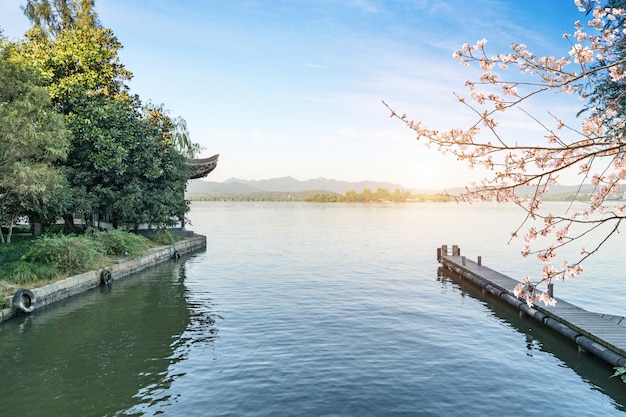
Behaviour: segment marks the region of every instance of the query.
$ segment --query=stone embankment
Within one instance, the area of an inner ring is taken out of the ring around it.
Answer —
[[[181,255],[206,248],[206,237],[194,234],[171,245],[149,249],[139,258],[117,260],[105,268],[76,275],[48,285],[30,290],[35,297],[33,311],[53,303],[81,293],[98,286],[103,285],[103,275],[113,281],[133,273],[173,258],[177,258]],[[13,296],[7,297],[8,308],[0,310],[0,322],[13,318],[21,312],[13,304]]]

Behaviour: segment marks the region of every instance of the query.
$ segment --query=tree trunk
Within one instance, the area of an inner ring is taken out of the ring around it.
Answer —
[[[11,217],[7,236],[6,243],[11,243],[11,239],[14,225],[16,220],[18,216],[16,215]]]
[[[31,232],[32,236],[37,237],[35,236],[40,236],[42,233],[43,226],[42,223],[38,222],[34,222],[31,226]]]
[[[9,226],[7,237],[6,243],[11,243],[11,240],[13,228],[13,222],[11,222]]]
[[[66,214],[62,216],[64,220],[64,233],[77,233],[80,231],[79,230],[74,223],[74,219],[73,215],[69,214]]]

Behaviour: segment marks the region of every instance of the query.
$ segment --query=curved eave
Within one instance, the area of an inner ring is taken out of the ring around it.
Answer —
[[[195,159],[187,158],[186,162],[189,179],[196,179],[205,177],[216,168],[219,155],[220,154],[216,154],[208,158],[199,159]]]

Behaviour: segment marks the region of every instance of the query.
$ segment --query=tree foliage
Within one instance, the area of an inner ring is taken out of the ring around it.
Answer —
[[[193,158],[199,153],[200,149],[199,145],[192,142],[187,126],[186,121],[181,117],[174,117],[170,116],[169,111],[162,105],[156,105],[152,103],[147,103],[143,108],[146,119],[150,121],[159,131],[163,139],[166,143],[172,145],[180,153],[184,156],[189,158]]]
[[[9,61],[3,47],[0,51],[0,220],[12,226],[17,217],[40,206],[46,206],[50,212],[59,209],[51,195],[62,192],[64,185],[64,179],[54,164],[64,159],[67,155],[69,143],[62,116],[55,112],[50,99],[36,72]],[[0,231],[0,240],[4,240],[2,236]]]
[[[48,37],[54,37],[65,30],[70,30],[79,27],[94,27],[98,25],[98,21],[97,16],[94,10],[95,7],[94,0],[27,0],[26,4],[23,8],[24,13],[28,18],[42,33]]]
[[[28,0],[23,10],[34,26],[26,33],[24,39],[10,46],[8,55],[14,63],[32,68],[38,73],[57,111],[64,115],[67,128],[71,131],[71,145],[68,157],[61,167],[71,187],[69,191],[54,194],[54,201],[67,210],[64,217],[69,228],[73,229],[73,215],[82,215],[89,224],[95,216],[104,217],[116,227],[123,226],[136,229],[141,224],[159,226],[170,225],[189,210],[184,194],[187,178],[184,155],[192,156],[198,147],[191,142],[184,119],[171,117],[163,106],[142,105],[138,97],[130,95],[126,83],[133,76],[120,61],[118,53],[122,46],[111,30],[101,25],[96,14],[93,0]],[[45,223],[55,215],[40,206],[29,214]]]
[[[593,0],[575,0],[576,5],[587,17],[587,24],[575,22],[573,33],[564,35],[569,50],[560,57],[536,56],[523,44],[513,44],[509,53],[488,54],[485,39],[473,45],[465,45],[452,56],[464,66],[477,65],[483,73],[478,79],[465,82],[470,97],[458,96],[459,102],[475,115],[475,122],[466,128],[440,129],[425,126],[421,121],[414,121],[390,108],[392,117],[397,117],[416,133],[419,140],[473,166],[484,166],[490,173],[482,182],[472,184],[458,198],[463,201],[486,200],[515,203],[524,209],[527,215],[512,236],[517,237],[525,225],[523,256],[535,255],[545,263],[538,283],[550,283],[554,278],[563,279],[582,273],[582,262],[600,249],[613,234],[617,233],[624,218],[625,205],[608,202],[609,197],[619,191],[626,174],[624,87],[626,72],[624,50],[624,10]],[[557,183],[560,176],[571,171],[578,172],[580,184],[591,182],[595,187],[585,210],[575,210],[570,207],[562,213],[545,212],[542,203],[551,186]],[[569,117],[561,118],[549,112],[549,122],[541,115],[527,113],[521,106],[531,100],[538,100],[551,93],[581,96],[585,118],[577,125],[568,122]],[[518,109],[544,132],[532,141],[519,142],[500,122],[505,111],[510,112]],[[525,277],[526,286],[520,286],[515,290],[531,304],[539,299],[551,305],[555,301],[546,294],[536,291],[535,281]],[[558,259],[556,254],[583,240],[590,242],[592,247],[570,252],[568,257]],[[528,198],[515,192],[522,186],[533,186],[534,193]],[[514,68],[520,71],[517,76],[510,74]],[[598,238],[591,240],[593,232]]]
[[[68,115],[68,126],[72,131],[81,133],[81,140],[74,143],[66,165],[67,177],[73,187],[89,205],[77,206],[75,210],[81,210],[87,218],[96,213],[106,214],[114,227],[129,226],[136,229],[142,223],[160,226],[172,224],[174,218],[180,218],[188,210],[183,198],[187,178],[184,159],[161,134],[159,128],[124,103],[104,97],[97,98],[85,97],[84,102],[76,107],[76,112]]]
[[[82,95],[97,96],[105,96],[130,102],[126,82],[132,78],[132,74],[126,70],[120,61],[118,53],[122,46],[110,29],[101,27],[94,21],[87,20],[78,22],[51,35],[36,24],[26,34],[26,38],[16,45],[17,52],[13,58],[37,69],[45,79],[49,94],[59,111],[66,113],[71,111],[71,102]]]

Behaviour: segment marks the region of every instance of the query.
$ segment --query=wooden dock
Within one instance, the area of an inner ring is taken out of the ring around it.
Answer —
[[[481,287],[486,291],[516,307],[522,312],[530,316],[575,342],[580,348],[597,356],[615,366],[626,366],[626,319],[622,317],[590,312],[558,298],[554,297],[557,301],[556,305],[551,307],[536,304],[532,307],[528,306],[525,301],[515,297],[513,290],[520,282],[482,265],[481,256],[474,262],[461,255],[459,247],[453,246],[451,252],[444,244],[437,252],[438,261],[446,268]]]

